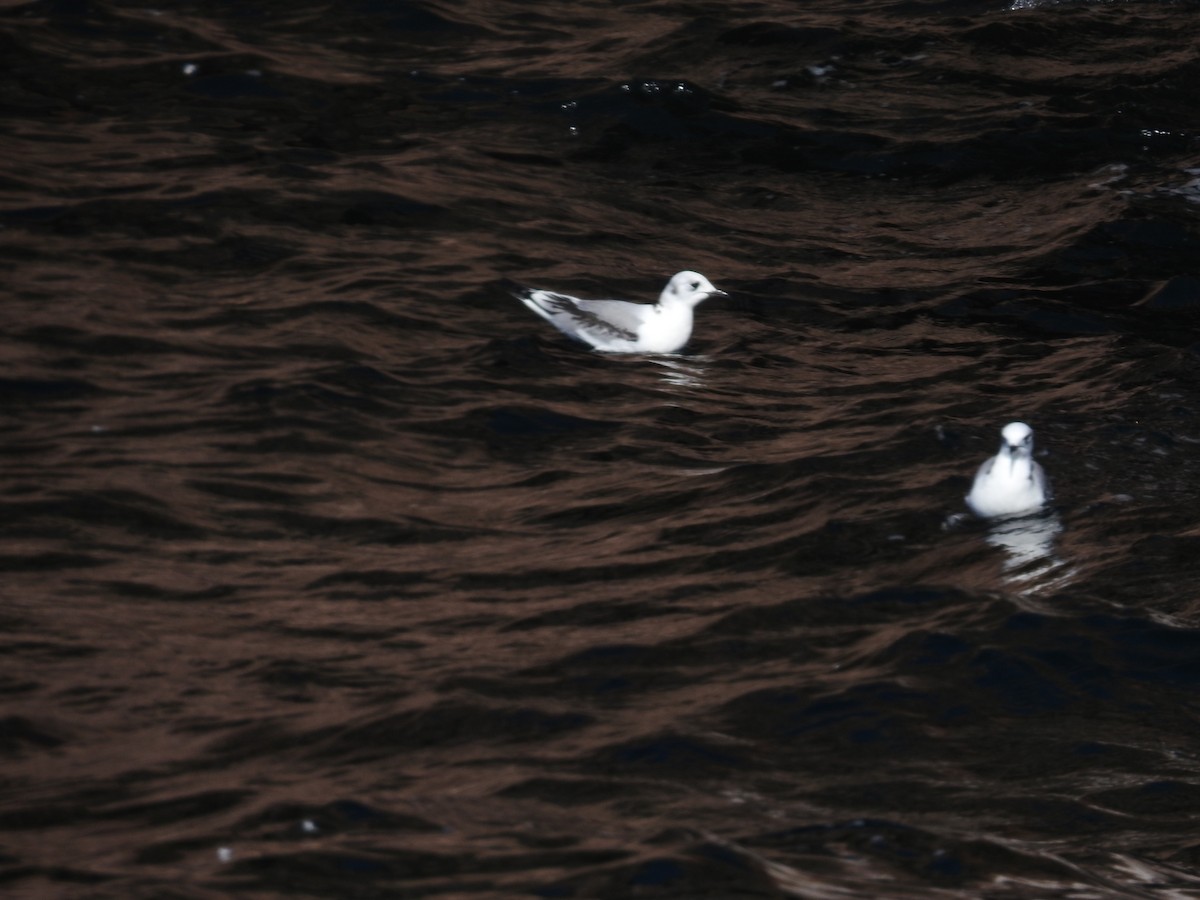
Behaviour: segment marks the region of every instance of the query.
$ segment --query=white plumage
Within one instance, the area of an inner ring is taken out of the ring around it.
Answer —
[[[673,276],[655,304],[641,304],[618,300],[587,300],[545,290],[527,290],[515,295],[527,306],[569,336],[605,352],[672,353],[682,349],[692,332],[694,307],[711,296],[726,294],[713,286],[704,276],[692,271],[682,271]]]
[[[1045,474],[1041,466],[1033,460],[1033,430],[1023,422],[1013,422],[1003,428],[1001,448],[997,454],[983,463],[977,473],[971,490],[965,498],[968,505],[974,513],[982,517],[994,517],[1018,515],[1035,511],[1043,506],[1047,498],[1047,484]]]

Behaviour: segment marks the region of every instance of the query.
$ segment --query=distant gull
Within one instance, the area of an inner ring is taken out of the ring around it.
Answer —
[[[1032,459],[1033,443],[1033,430],[1023,422],[1012,422],[1002,429],[1002,443],[998,453],[983,463],[977,473],[971,490],[965,499],[972,512],[982,517],[1012,516],[1035,511],[1045,504],[1047,493],[1046,478],[1042,467]]]
[[[681,349],[689,339],[693,324],[693,308],[710,296],[726,294],[713,286],[704,276],[692,271],[682,271],[672,277],[655,304],[641,304],[618,300],[588,300],[544,290],[525,290],[516,295],[524,304],[568,335],[601,351],[637,353],[672,353]]]

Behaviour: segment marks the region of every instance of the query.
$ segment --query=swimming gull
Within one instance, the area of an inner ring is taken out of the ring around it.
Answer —
[[[587,300],[545,290],[527,290],[515,295],[527,306],[569,336],[588,344],[598,350],[609,352],[652,353],[672,353],[682,348],[689,339],[693,324],[693,308],[709,297],[726,293],[717,289],[702,274],[683,270],[672,277],[655,304],[641,304],[618,300]]]
[[[983,463],[977,473],[971,490],[965,499],[972,511],[982,517],[1012,516],[1034,511],[1045,503],[1047,496],[1047,484],[1043,468],[1032,459],[1033,443],[1033,430],[1023,422],[1012,422],[1002,429],[1002,443],[998,453]]]

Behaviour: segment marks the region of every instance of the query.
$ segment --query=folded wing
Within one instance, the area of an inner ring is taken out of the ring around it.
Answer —
[[[544,290],[535,290],[518,296],[527,306],[567,334],[588,340],[588,336],[593,337],[592,343],[620,340],[633,342],[637,340],[639,329],[644,320],[644,312],[648,307],[621,301],[603,300],[584,300]]]

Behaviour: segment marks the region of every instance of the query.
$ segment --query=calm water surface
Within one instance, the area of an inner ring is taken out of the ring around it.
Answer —
[[[1200,4],[1192,2],[708,2],[167,4],[50,0],[0,3],[0,454],[0,885],[14,897],[347,897],[1200,898],[1200,103]],[[607,357],[567,341],[510,296],[521,285],[649,300],[679,268],[698,269],[731,295],[703,304],[687,351],[667,357]],[[1029,421],[1056,493],[1051,510],[1015,524],[988,525],[963,516],[970,477],[1011,419]]]

